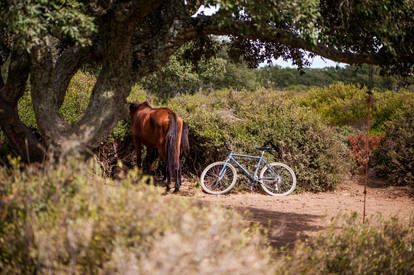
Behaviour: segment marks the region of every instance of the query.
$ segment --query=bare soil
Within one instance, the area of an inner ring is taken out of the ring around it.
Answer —
[[[257,222],[268,228],[271,245],[277,247],[291,245],[298,239],[304,239],[323,230],[329,223],[331,219],[341,213],[358,212],[362,218],[364,197],[363,195],[364,183],[363,177],[345,181],[334,191],[321,193],[309,193],[295,194],[283,197],[273,197],[257,191],[240,193],[235,192],[224,195],[212,195],[202,192],[200,187],[196,187],[191,181],[184,182],[180,191],[181,195],[190,196],[203,203],[216,204],[239,211],[248,221]],[[370,179],[367,190],[366,213],[368,218],[379,213],[386,219],[396,216],[402,222],[408,222],[410,216],[414,216],[414,198],[410,190],[405,187],[388,186],[381,180]]]

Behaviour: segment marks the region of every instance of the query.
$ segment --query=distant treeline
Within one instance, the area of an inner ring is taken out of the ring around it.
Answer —
[[[282,68],[279,66],[269,66],[257,69],[257,79],[261,86],[264,87],[278,89],[297,89],[301,90],[313,86],[323,87],[338,82],[342,82],[346,84],[357,84],[369,86],[372,85],[372,87],[381,90],[398,90],[402,88],[409,88],[414,89],[414,78],[404,78],[395,76],[381,75],[379,70],[373,66],[372,79],[372,83],[369,78],[370,70],[370,66],[363,65],[365,66],[328,67],[319,69],[306,68],[301,72],[293,68]]]

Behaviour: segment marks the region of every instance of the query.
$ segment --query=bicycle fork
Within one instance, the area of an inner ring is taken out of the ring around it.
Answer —
[[[230,158],[227,158],[219,174],[218,181],[221,181],[223,178],[224,177],[227,166],[228,162],[229,164]]]

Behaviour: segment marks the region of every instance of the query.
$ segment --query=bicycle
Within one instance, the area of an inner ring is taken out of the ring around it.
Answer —
[[[266,193],[273,196],[285,196],[293,192],[296,186],[296,178],[295,174],[291,168],[285,164],[277,162],[269,163],[265,160],[263,156],[265,152],[270,150],[270,147],[256,147],[257,150],[261,150],[262,152],[260,156],[245,155],[232,153],[234,152],[226,143],[225,145],[230,152],[226,160],[212,163],[205,168],[200,176],[202,189],[208,193],[218,195],[227,193],[234,187],[237,179],[237,173],[235,168],[230,163],[230,161],[234,162],[248,177],[252,184],[259,184]],[[253,174],[249,173],[235,158],[236,157],[254,159],[258,160],[255,170]],[[257,174],[262,163],[264,164],[259,176],[258,178]]]

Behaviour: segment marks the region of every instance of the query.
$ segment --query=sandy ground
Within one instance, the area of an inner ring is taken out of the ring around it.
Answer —
[[[358,212],[362,217],[363,209],[363,180],[354,179],[343,182],[334,192],[316,193],[305,193],[280,197],[273,197],[257,191],[240,193],[230,193],[226,195],[210,195],[202,192],[200,187],[196,187],[190,182],[184,182],[180,192],[183,196],[190,196],[204,203],[218,204],[240,211],[247,220],[260,223],[269,229],[269,235],[272,246],[279,247],[292,244],[296,239],[304,239],[311,235],[322,231],[329,223],[331,218],[342,212]],[[406,187],[385,186],[383,182],[370,180],[367,192],[366,217],[379,213],[385,218],[396,216],[403,222],[407,222],[414,213],[414,198]]]

